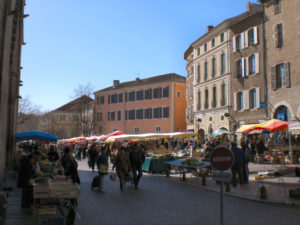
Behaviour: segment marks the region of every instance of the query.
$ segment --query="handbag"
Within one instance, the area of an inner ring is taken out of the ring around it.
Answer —
[[[99,167],[99,173],[105,173],[105,175],[108,171],[108,165],[106,164],[100,164]]]

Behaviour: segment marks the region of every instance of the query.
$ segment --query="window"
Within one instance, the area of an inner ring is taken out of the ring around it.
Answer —
[[[201,92],[202,91],[198,90],[197,101],[197,110],[201,110]]]
[[[237,72],[237,76],[238,78],[242,78],[244,76],[243,69],[244,68],[243,63],[243,59],[244,58],[240,59],[236,62]]]
[[[220,36],[220,42],[224,42],[225,38],[225,34],[223,33],[221,33]]]
[[[104,105],[104,96],[98,96],[98,104],[102,105],[103,103]]]
[[[212,60],[212,78],[215,78],[216,74],[216,60],[215,56]]]
[[[192,66],[191,69],[191,74],[189,75],[194,75],[194,66]]]
[[[221,106],[225,106],[226,104],[226,85],[224,82],[221,86]]]
[[[97,121],[103,121],[103,112],[97,112]]]
[[[237,106],[238,111],[239,110],[243,110],[243,92],[239,92],[237,95],[237,99],[238,97],[237,101],[238,99],[237,104],[238,102]]]
[[[154,108],[153,111],[153,118],[156,119],[163,117],[162,116],[162,108],[160,107],[156,107],[158,108]]]
[[[226,53],[222,53],[221,58],[221,74],[224,74],[226,69],[225,54]]]
[[[140,101],[143,100],[144,100],[144,90],[140,90],[136,92],[136,100]]]
[[[152,99],[152,89],[149,89],[145,90],[145,99],[147,100]]]
[[[118,103],[122,103],[123,101],[123,93],[119,93],[118,96]]]
[[[139,132],[139,128],[134,128],[134,133],[138,134]]]
[[[125,102],[129,101],[128,100],[128,94],[129,93],[125,92]]]
[[[145,108],[145,113],[144,118],[147,119],[152,119],[152,108],[147,108],[146,110]]]
[[[155,129],[156,132],[161,132],[161,127],[160,126],[156,126]]]
[[[65,121],[66,119],[66,115],[60,115],[60,121]]]
[[[135,101],[135,91],[131,91],[133,92],[129,92],[129,96],[127,97],[129,97],[128,101]]]
[[[181,92],[179,91],[177,91],[177,98],[180,98],[181,96]]]
[[[249,58],[249,74],[255,74],[256,72],[256,65],[255,62],[256,64],[255,55],[251,55]]]
[[[108,104],[111,104],[111,100],[110,95],[106,96],[108,97]]]
[[[101,126],[98,128],[99,134],[100,134],[104,133],[101,131],[103,130]]]
[[[200,63],[197,67],[197,83],[199,84],[201,80],[201,68]]]
[[[125,120],[128,120],[128,111],[126,109],[125,114]]]
[[[251,91],[250,89],[250,109],[254,109],[257,105],[256,93],[256,89],[252,89]]]
[[[138,119],[142,120],[143,118],[143,109],[139,109],[137,110],[136,111],[136,119]]]
[[[161,98],[162,92],[162,88],[156,88],[154,89],[153,90],[153,97],[154,99]]]
[[[238,50],[241,49],[242,49],[242,39],[240,33],[236,38],[236,46]]]
[[[204,108],[207,109],[208,109],[208,108],[209,102],[208,104],[209,98],[209,92],[207,88],[205,91],[205,104]]]
[[[281,11],[281,0],[275,0],[274,5],[274,14],[280,13]]]
[[[117,94],[114,94],[110,95],[110,103],[112,104],[116,104],[117,102],[118,95]]]
[[[72,116],[72,120],[74,121],[78,121],[78,115],[74,114]]]
[[[286,86],[286,80],[284,68],[284,64],[280,64],[276,66],[276,72],[277,84],[277,88],[281,88]]]
[[[255,39],[254,28],[253,28],[251,29],[250,29],[248,33],[248,37],[249,45],[254,44],[255,43]]]
[[[121,113],[120,109],[117,113],[117,120],[120,121],[121,121]]]
[[[282,47],[283,43],[283,31],[282,24],[277,24],[275,27],[275,46],[278,47]]]
[[[164,107],[163,110],[163,118],[169,118],[169,107]]]
[[[200,56],[200,46],[197,50],[197,55]]]
[[[163,90],[163,96],[164,98],[168,98],[169,96],[169,87],[167,86],[168,87],[164,87]]]
[[[216,108],[217,106],[217,98],[216,100],[217,94],[217,89],[215,85],[213,88],[213,95],[212,104],[212,108]]]
[[[211,41],[211,46],[214,47],[215,47],[215,39],[214,37]]]
[[[205,43],[204,46],[204,50],[206,53],[207,49],[207,43]]]
[[[204,72],[204,79],[207,80],[208,78],[208,62],[205,62],[204,67],[205,65]]]
[[[135,120],[135,110],[129,110],[128,113],[128,120]]]
[[[115,113],[113,110],[112,112],[108,112],[108,121],[115,121]]]

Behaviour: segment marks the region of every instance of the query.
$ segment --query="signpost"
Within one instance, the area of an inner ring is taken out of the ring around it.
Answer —
[[[218,171],[213,171],[213,178],[220,182],[220,224],[223,225],[223,191],[224,181],[230,181],[231,176],[230,172],[225,172],[225,170],[227,170],[231,168],[234,162],[234,156],[232,152],[228,148],[222,147],[217,147],[211,152],[210,157],[210,162],[212,167]]]

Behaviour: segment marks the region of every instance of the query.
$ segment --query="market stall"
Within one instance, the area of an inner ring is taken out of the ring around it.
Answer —
[[[46,133],[39,131],[27,131],[29,132],[25,132],[17,133],[15,137],[17,142],[27,140],[37,140],[49,142],[55,142],[57,141],[57,137],[54,135]]]

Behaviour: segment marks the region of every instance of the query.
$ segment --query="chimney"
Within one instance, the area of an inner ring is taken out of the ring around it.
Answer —
[[[136,82],[140,82],[140,78],[138,76],[136,79]]]
[[[215,27],[211,25],[210,25],[208,26],[207,27],[207,32],[209,32]]]
[[[248,1],[247,4],[247,12],[250,12],[251,9],[251,5],[252,6],[250,1]]]
[[[118,80],[113,80],[113,87],[115,88],[119,87],[120,83],[120,81]]]

